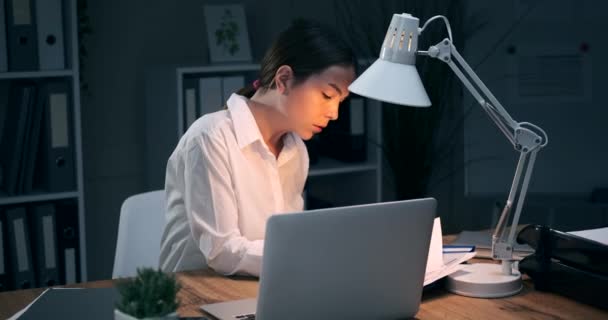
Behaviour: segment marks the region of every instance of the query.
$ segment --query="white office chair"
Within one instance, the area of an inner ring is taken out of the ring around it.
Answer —
[[[121,208],[114,264],[112,278],[135,276],[137,268],[142,267],[148,267],[157,268],[159,258],[161,237],[165,223],[165,194],[164,190],[158,190],[131,196],[124,201]]]

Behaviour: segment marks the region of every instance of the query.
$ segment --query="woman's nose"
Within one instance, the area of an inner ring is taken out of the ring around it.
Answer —
[[[329,118],[332,120],[336,120],[338,119],[339,109],[339,104],[335,104],[334,106],[330,107],[328,114],[328,118]]]

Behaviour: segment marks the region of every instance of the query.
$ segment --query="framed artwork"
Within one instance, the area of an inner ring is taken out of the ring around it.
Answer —
[[[251,61],[251,54],[244,7],[241,5],[236,4],[234,5],[204,5],[204,15],[206,23],[209,53],[211,63]]]

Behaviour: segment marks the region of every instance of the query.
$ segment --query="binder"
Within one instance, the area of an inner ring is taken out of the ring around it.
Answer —
[[[36,169],[36,183],[49,192],[56,192],[69,191],[75,189],[75,170],[73,142],[71,141],[72,131],[71,123],[70,103],[71,99],[67,82],[61,81],[55,82],[48,82],[45,87],[44,105],[42,129],[40,140],[40,150],[39,165]]]
[[[362,98],[352,98],[350,101],[350,110],[348,110],[350,113],[350,135],[359,137],[365,135],[365,115],[364,102]]]
[[[222,79],[218,77],[204,77],[199,79],[200,110],[200,114],[203,115],[221,110],[224,104],[222,94]]]
[[[20,159],[19,164],[17,170],[17,178],[16,185],[14,189],[14,194],[21,194],[23,185],[23,179],[25,167],[24,162],[26,158],[26,154],[28,149],[27,145],[30,135],[32,119],[32,109],[31,102],[32,98],[31,96],[35,94],[33,91],[30,91],[26,98],[21,105],[25,110],[24,133],[22,142],[22,146],[20,146],[20,153],[18,156]]]
[[[60,201],[55,204],[55,210],[57,243],[59,262],[59,278],[61,284],[68,284],[80,282],[80,265],[79,242],[78,205],[72,201]]]
[[[6,220],[4,217],[4,213],[2,209],[0,209],[0,292],[9,290],[10,289],[8,281],[9,279],[7,264],[6,256],[8,247],[7,246],[7,241]]]
[[[51,286],[59,284],[59,274],[55,214],[55,208],[53,204],[47,203],[32,206],[30,214],[31,222],[31,230],[34,258],[34,266],[37,282],[37,286],[42,287]]]
[[[39,64],[38,59],[38,48],[36,32],[35,5],[35,0],[6,0],[6,6],[7,38],[9,71],[29,71],[38,69]]]
[[[44,85],[40,85],[36,91],[36,98],[31,101],[31,107],[30,111],[32,115],[31,123],[28,129],[29,137],[25,144],[25,149],[23,165],[24,166],[22,184],[21,192],[26,194],[31,192],[33,189],[35,168],[37,163],[36,159],[37,159],[40,141],[43,112],[46,106],[45,103],[46,90]]]
[[[199,98],[197,93],[198,87],[198,83],[197,79],[193,78],[184,78],[183,84],[184,88],[183,100],[184,102],[184,127],[186,131],[197,118],[198,100]]]
[[[7,221],[9,252],[9,260],[12,280],[11,287],[14,289],[25,289],[33,287],[35,283],[35,277],[32,262],[31,246],[28,229],[28,221],[25,207],[13,207],[6,210],[5,214]]]
[[[63,26],[62,4],[62,0],[36,0],[36,9],[38,49],[39,70],[57,70],[65,68],[65,52]]]
[[[8,57],[7,38],[5,12],[5,0],[0,0],[0,72],[8,72]]]
[[[27,180],[27,176],[33,168],[36,152],[32,151],[38,147],[33,145],[33,139],[36,139],[40,132],[40,123],[42,114],[42,110],[36,105],[39,99],[37,98],[38,94],[38,88],[34,85],[31,89],[27,102],[23,103],[27,105],[26,129],[25,136],[23,143],[18,182],[16,193],[21,194],[25,193],[25,191]]]
[[[234,93],[244,87],[244,77],[242,76],[232,76],[228,77],[223,77],[222,80],[223,96],[222,101],[224,102],[228,100],[232,93]]]
[[[349,111],[350,121],[350,132],[349,136],[350,144],[350,148],[353,153],[353,161],[365,161],[367,157],[366,150],[366,142],[367,137],[365,127],[365,104],[363,98],[351,98]]]
[[[33,93],[33,88],[23,83],[12,83],[10,88],[7,114],[4,124],[4,128],[2,142],[0,146],[0,159],[4,174],[4,189],[8,195],[14,195],[17,193],[19,184],[19,175],[21,168],[21,164],[26,133],[29,98]]]

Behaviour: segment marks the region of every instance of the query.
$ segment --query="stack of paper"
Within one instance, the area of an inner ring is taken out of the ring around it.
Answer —
[[[431,241],[430,245],[424,282],[425,286],[438,280],[463,268],[461,264],[475,256],[475,252],[467,252],[445,253],[443,251],[443,242],[441,224],[440,218],[436,218],[434,222]]]
[[[483,230],[481,231],[462,231],[453,243],[455,245],[471,245],[476,247],[476,258],[491,258],[492,238],[492,230]],[[518,244],[514,244],[513,258],[516,260],[520,260],[535,252],[530,246]]]

